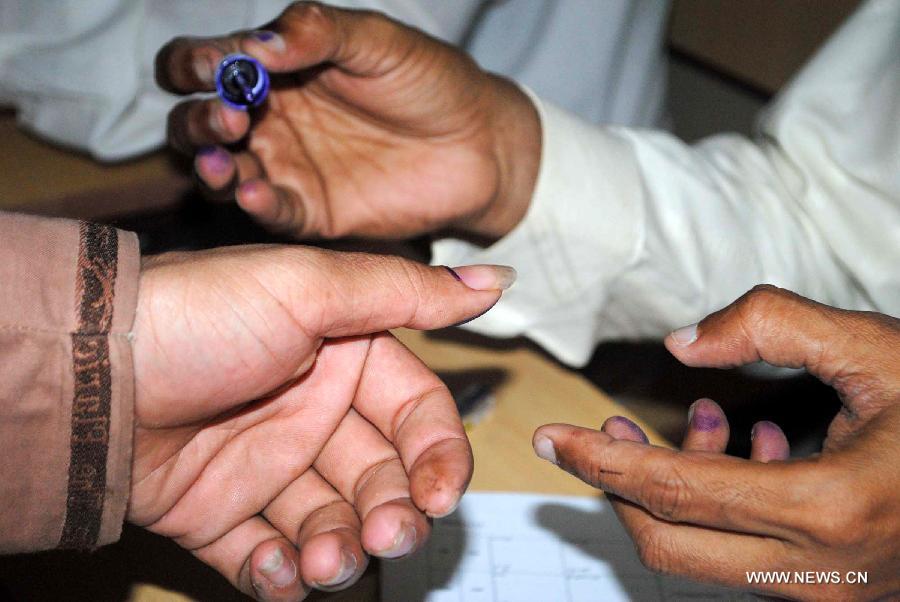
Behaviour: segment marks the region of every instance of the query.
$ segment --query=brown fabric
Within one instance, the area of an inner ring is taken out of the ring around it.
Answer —
[[[0,212],[0,376],[0,452],[5,456],[0,468],[0,553],[54,548],[90,548],[117,540],[124,519],[129,493],[133,411],[133,369],[129,335],[136,306],[139,258],[136,236],[106,227],[63,220],[44,219]]]

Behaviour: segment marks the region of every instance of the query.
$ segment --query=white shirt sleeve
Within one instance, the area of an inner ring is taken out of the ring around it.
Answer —
[[[502,263],[516,266],[521,277],[495,308],[468,327],[495,336],[528,335],[570,365],[585,363],[598,340],[660,336],[724,306],[758,283],[774,283],[831,305],[900,314],[900,3],[890,0],[869,1],[842,27],[764,114],[756,140],[722,134],[690,146],[665,133],[617,127],[593,127],[537,99],[543,127],[543,154],[534,196],[526,217],[510,234],[486,250],[449,238],[433,245],[435,264]]]

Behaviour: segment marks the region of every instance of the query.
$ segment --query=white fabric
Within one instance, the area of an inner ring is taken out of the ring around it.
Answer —
[[[153,58],[160,46],[176,35],[219,35],[233,30],[257,26],[275,17],[290,2],[281,0],[6,0],[0,3],[0,104],[14,104],[21,124],[54,141],[85,150],[101,160],[121,160],[156,148],[164,144],[166,114],[178,99],[157,89],[153,81]],[[450,42],[468,44],[479,59],[512,78],[520,80],[589,119],[644,125],[655,123],[660,113],[663,88],[660,40],[668,0],[608,0],[599,3],[582,0],[512,0],[505,2],[474,0],[332,0],[336,6],[377,9]]]
[[[485,69],[506,75],[536,91],[541,97],[593,122],[644,126],[657,125],[661,121],[666,80],[663,41],[669,2],[665,0],[508,0],[495,3],[473,27],[473,34],[465,47]],[[437,0],[444,4],[456,4],[445,0]]]
[[[874,310],[900,316],[900,1],[871,0],[842,27],[762,116],[755,141],[735,135],[718,135],[690,146],[663,132],[589,125],[547,103],[539,102],[545,139],[539,177],[528,215],[511,233],[486,250],[455,240],[439,241],[433,249],[436,264],[498,263],[516,266],[520,279],[493,310],[469,325],[472,329],[497,336],[529,335],[568,364],[583,364],[598,341],[614,338],[657,337],[726,305],[758,283],[772,283],[838,307]]]

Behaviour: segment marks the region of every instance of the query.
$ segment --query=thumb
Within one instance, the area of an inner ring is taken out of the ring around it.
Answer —
[[[157,54],[155,61],[155,75],[158,84],[166,91],[182,94],[214,89],[213,75],[219,62],[229,53],[242,52],[252,55],[273,73],[293,72],[331,63],[349,73],[361,76],[377,76],[385,74],[410,56],[411,51],[426,38],[422,35],[375,12],[345,10],[310,2],[295,2],[262,30],[234,32],[224,36],[200,38],[194,37],[178,37],[167,43]]]
[[[888,364],[897,362],[896,350],[900,344],[900,321],[880,314],[842,310],[811,301],[792,292],[769,285],[761,285],[754,288],[729,306],[710,315],[699,323],[677,330],[666,337],[665,345],[677,359],[689,366],[726,368],[761,361],[777,366],[803,368],[843,393],[856,391],[863,381],[873,381],[899,372]]]
[[[515,280],[516,272],[512,267],[486,265],[466,266],[452,269],[442,266],[430,266],[398,257],[351,253],[323,252],[321,260],[316,262],[316,271],[310,282],[304,284],[310,298],[317,298],[318,320],[315,324],[315,334],[321,337],[335,337],[367,334],[402,327],[426,330],[446,327],[475,318],[489,310],[500,298],[502,291],[510,287]]]

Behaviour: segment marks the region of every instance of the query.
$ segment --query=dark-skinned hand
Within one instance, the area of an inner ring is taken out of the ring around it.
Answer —
[[[894,599],[900,595],[900,425],[900,321],[882,314],[837,310],[773,287],[761,286],[698,324],[673,332],[664,343],[687,366],[729,368],[762,360],[776,366],[802,367],[837,390],[844,405],[831,424],[822,453],[806,459],[788,459],[789,445],[780,429],[770,422],[758,423],[753,430],[750,460],[723,455],[729,435],[726,418],[715,402],[700,399],[692,407],[691,423],[680,451],[651,446],[639,428],[622,417],[612,418],[598,431],[558,424],[539,427],[533,440],[537,454],[608,493],[614,509],[634,541],[642,561],[654,571],[801,600],[859,600]],[[758,571],[829,572],[828,583],[750,584],[746,573]],[[867,573],[867,584],[850,583],[858,571]]]

